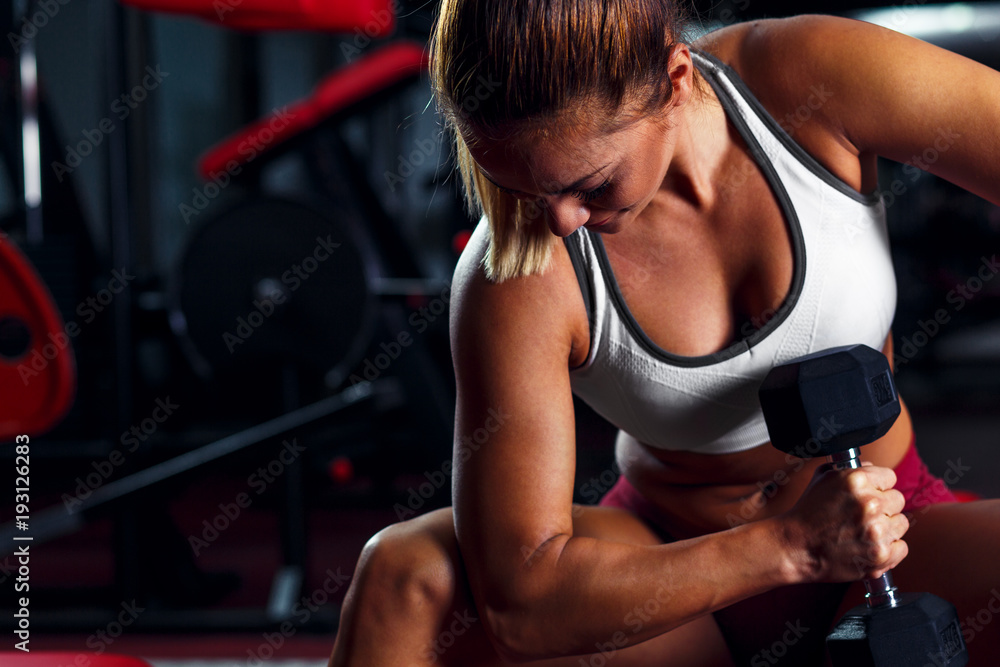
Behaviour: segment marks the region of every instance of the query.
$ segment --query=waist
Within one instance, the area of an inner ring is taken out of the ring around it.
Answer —
[[[663,522],[662,528],[678,539],[689,538],[777,515],[791,508],[807,487],[817,467],[826,462],[826,458],[800,459],[776,450],[768,444],[732,454],[714,455],[658,449],[644,444],[620,432],[616,445],[616,458],[622,474],[656,509]],[[912,444],[913,436],[912,423],[904,404],[901,415],[887,434],[861,450],[863,459],[881,467],[895,468],[903,459]]]

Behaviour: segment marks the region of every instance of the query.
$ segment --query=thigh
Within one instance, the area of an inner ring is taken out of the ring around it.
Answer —
[[[480,622],[467,585],[455,535],[451,509],[445,509],[408,521],[437,543],[442,553],[447,554],[457,576],[454,601],[444,618],[438,637],[425,648],[425,656],[434,656],[441,664],[490,666],[508,664],[497,656]],[[730,667],[732,663],[719,630],[711,616],[707,616],[641,644],[626,648],[618,648],[614,642],[614,632],[610,633],[606,641],[595,640],[595,654],[533,662],[541,667],[580,667],[610,665],[617,667],[669,664],[679,666]],[[659,539],[643,522],[627,512],[616,508],[577,506],[574,510],[574,534],[612,541],[653,545],[661,543]],[[621,632],[630,631],[623,620]]]
[[[970,665],[993,664],[1000,653],[1000,500],[986,500],[977,502],[940,504],[922,508],[911,517],[911,526],[904,538],[909,548],[908,556],[893,572],[894,582],[901,592],[930,592],[949,601],[956,607],[961,629],[970,653]],[[859,584],[848,594],[841,611],[863,602],[864,588]]]

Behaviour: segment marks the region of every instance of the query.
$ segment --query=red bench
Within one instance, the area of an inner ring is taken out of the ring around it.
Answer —
[[[382,37],[391,33],[395,26],[396,0],[354,0],[347,2],[340,0],[122,0],[123,4],[145,10],[191,15],[229,27],[252,30],[315,30],[331,32],[351,32],[360,29],[370,38]]]

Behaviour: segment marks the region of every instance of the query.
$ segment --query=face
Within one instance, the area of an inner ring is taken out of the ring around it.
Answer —
[[[486,177],[503,190],[518,199],[536,203],[553,233],[561,237],[567,236],[582,226],[605,233],[617,233],[645,208],[660,189],[672,154],[673,139],[669,123],[661,115],[644,115],[611,132],[588,129],[574,129],[539,137],[537,133],[521,135],[512,140],[501,142],[478,142],[469,150]]]

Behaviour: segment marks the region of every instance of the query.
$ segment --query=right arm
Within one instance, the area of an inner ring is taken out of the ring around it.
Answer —
[[[594,652],[594,646],[620,632],[635,644],[738,601],[780,586],[814,580],[844,580],[861,578],[851,559],[857,555],[876,564],[865,575],[893,567],[905,554],[905,544],[896,541],[906,528],[877,519],[888,512],[885,497],[869,485],[891,488],[892,472],[878,467],[853,476],[827,475],[793,512],[707,536],[654,547],[618,543],[573,535],[572,508],[575,466],[575,428],[569,369],[576,339],[571,323],[584,306],[564,248],[556,247],[550,269],[543,274],[489,284],[479,265],[485,240],[480,227],[460,261],[452,291],[451,340],[457,383],[454,498],[456,531],[474,599],[486,630],[498,651],[507,659],[524,660]],[[841,552],[831,556],[821,548],[830,535],[815,535],[801,514],[838,532]],[[638,628],[633,610],[656,598],[659,610]],[[831,516],[846,509],[868,514],[850,525]],[[858,532],[852,543],[842,533]],[[846,500],[845,488],[855,489]]]

